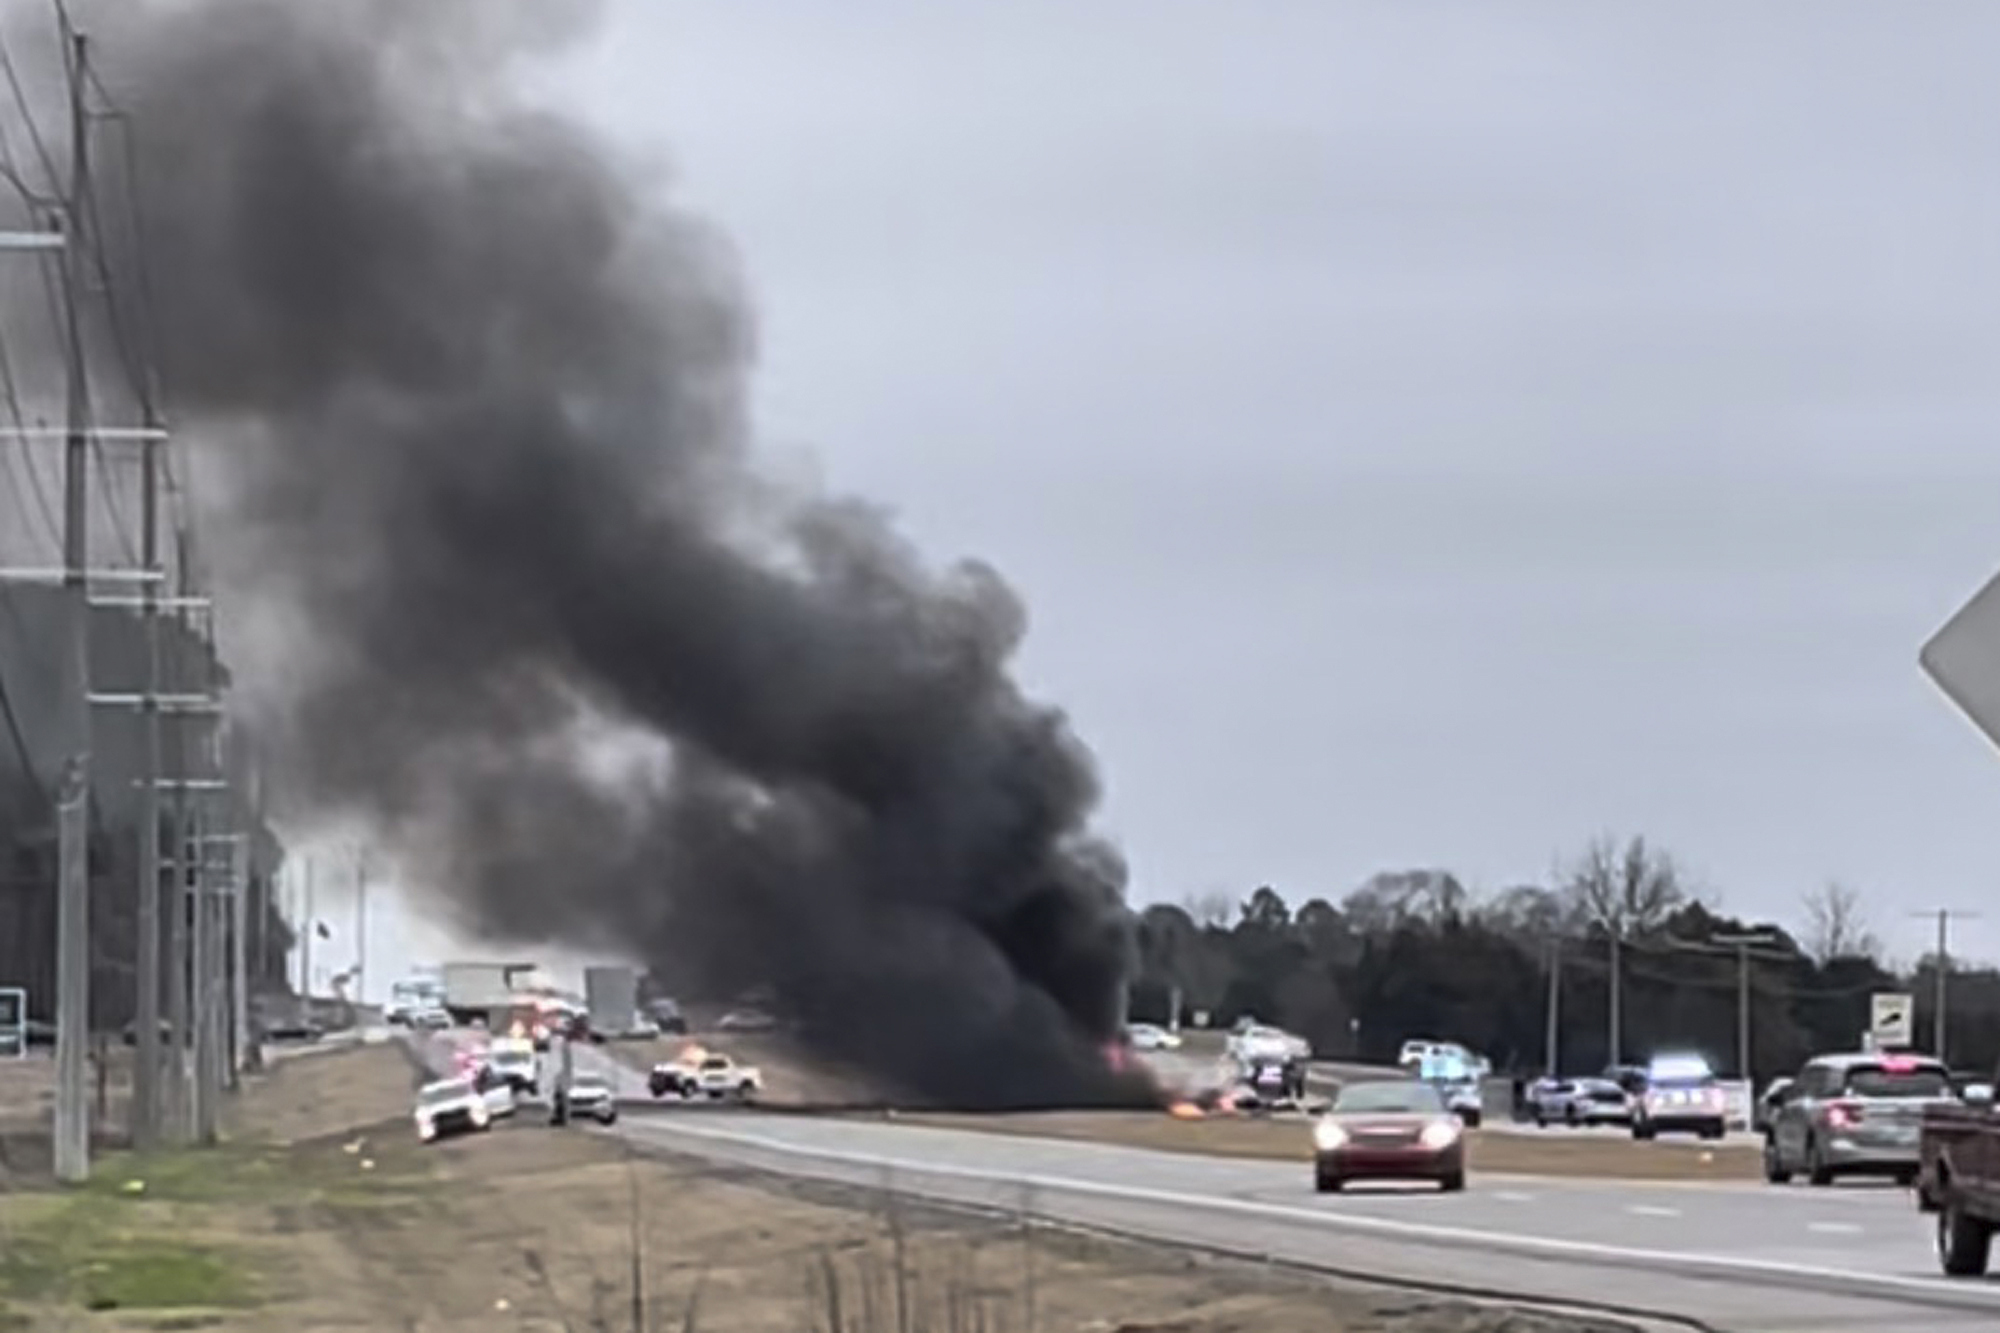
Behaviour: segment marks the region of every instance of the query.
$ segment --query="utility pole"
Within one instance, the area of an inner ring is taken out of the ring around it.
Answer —
[[[64,534],[65,686],[62,692],[67,750],[58,833],[57,1081],[53,1152],[55,1174],[64,1183],[82,1183],[90,1170],[87,1050],[90,1016],[89,832],[91,739],[89,708],[89,559],[86,476],[89,457],[89,405],[80,295],[85,199],[89,186],[88,126],[85,98],[87,43],[82,33],[68,33],[71,167],[65,222],[68,243],[60,255],[61,286],[67,356],[66,437],[64,453]]]
[[[1559,1076],[1560,1062],[1559,1038],[1560,1026],[1560,993],[1562,957],[1560,939],[1551,938],[1549,949],[1545,1045],[1545,1076],[1552,1079]]]
[[[192,1026],[192,1139],[199,1144],[211,1141],[214,1130],[215,1110],[210,1073],[213,1048],[214,1010],[212,980],[214,969],[213,924],[204,841],[206,821],[198,808],[192,814],[184,864],[191,875],[190,895],[192,908],[190,986],[193,1007]]]
[[[1913,913],[1915,917],[1936,919],[1933,1034],[1933,1056],[1940,1062],[1947,1062],[1948,1014],[1948,983],[1950,972],[1949,931],[1952,920],[1978,919],[1982,915],[1978,912],[1947,908]]]
[[[309,1002],[312,995],[313,979],[312,956],[312,942],[316,928],[314,896],[314,861],[308,853],[302,859],[302,876],[303,910],[301,935],[301,972],[300,995]]]
[[[172,788],[172,806],[169,817],[174,843],[168,921],[168,1027],[174,1052],[168,1065],[171,1139],[181,1145],[193,1140],[195,1128],[192,1057],[195,1048],[192,945],[195,911],[193,868],[195,829],[187,782],[192,773],[186,725],[177,723],[169,732],[169,762],[172,779],[156,778],[155,783]],[[175,540],[177,630],[171,661],[172,684],[184,689],[189,678],[187,654],[192,635],[192,611],[206,604],[191,594],[189,539],[185,531],[178,531]]]
[[[195,991],[198,1014],[195,1026],[196,1141],[205,1144],[214,1142],[219,1099],[224,1078],[223,1046],[225,1034],[222,986],[224,977],[222,895],[227,890],[221,885],[208,849],[224,839],[212,832],[219,823],[214,802],[201,802],[191,854],[195,869]],[[182,778],[182,786],[192,791],[227,793],[228,785],[220,725],[207,728],[202,742],[203,772],[214,776]],[[198,659],[197,681],[204,696],[213,697],[218,685],[214,668],[214,642],[211,622],[194,645]]]
[[[134,1145],[144,1152],[157,1146],[160,1138],[162,1057],[160,1047],[161,951],[160,779],[162,775],[159,697],[161,686],[158,585],[150,580],[141,587],[145,672],[142,688],[142,749],[137,891],[136,1030],[136,1065],[134,1073],[133,1129]],[[141,561],[143,573],[163,577],[158,532],[159,442],[149,436],[141,443]]]
[[[1621,966],[1622,951],[1620,934],[1614,924],[1607,923],[1609,947],[1609,1028],[1608,1038],[1609,1062],[1613,1067],[1622,1064],[1622,989]]]
[[[231,1019],[229,1081],[232,1089],[240,1086],[240,1075],[249,1062],[249,1038],[246,933],[248,888],[246,838],[239,818],[228,842],[230,873],[230,945]]]
[[[1738,1076],[1747,1081],[1753,1080],[1751,1034],[1751,947],[1756,946],[1774,946],[1779,943],[1778,936],[1769,932],[1712,935],[1710,943],[1733,948],[1736,952],[1738,968]]]

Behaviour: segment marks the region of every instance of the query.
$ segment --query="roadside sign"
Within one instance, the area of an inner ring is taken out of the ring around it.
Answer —
[[[1871,1020],[1870,1033],[1877,1048],[1907,1047],[1912,1043],[1914,1020],[1914,999],[1909,993],[1876,993],[1871,996]]]
[[[25,991],[19,988],[0,988],[0,1058],[21,1058],[27,1055],[26,1024],[27,1007]]]
[[[1919,665],[1951,702],[1994,744],[2000,747],[2000,575],[1987,583],[1921,647]]]

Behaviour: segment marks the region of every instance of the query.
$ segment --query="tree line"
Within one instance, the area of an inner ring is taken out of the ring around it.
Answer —
[[[1795,925],[1727,916],[1691,890],[1672,855],[1641,838],[1595,840],[1547,885],[1523,885],[1478,898],[1446,870],[1379,873],[1335,904],[1317,896],[1295,906],[1274,886],[1261,886],[1241,900],[1218,894],[1143,908],[1138,917],[1137,970],[1128,1005],[1133,1021],[1198,1020],[1220,1028],[1248,1015],[1300,1033],[1326,1058],[1392,1062],[1404,1040],[1420,1036],[1460,1041],[1491,1059],[1496,1070],[1532,1077],[1554,1062],[1561,1073],[1584,1074],[1665,1051],[1697,1051],[1722,1071],[1740,1076],[1740,1015],[1749,1014],[1749,1076],[1761,1080],[1792,1072],[1815,1053],[1856,1049],[1870,1022],[1873,993],[1907,991],[1916,997],[1916,1046],[1930,1051],[1939,959],[1927,955],[1906,971],[1892,968],[1865,922],[1855,890],[1833,883],[1807,898]],[[2000,970],[1952,963],[1946,970],[1947,1058],[1955,1068],[1991,1071],[2000,1055]]]

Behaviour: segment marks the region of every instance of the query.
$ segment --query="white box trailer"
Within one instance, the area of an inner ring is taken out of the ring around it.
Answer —
[[[588,966],[584,973],[585,1004],[591,1030],[606,1037],[617,1037],[631,1030],[638,1016],[638,977],[636,969],[629,966],[607,966]]]
[[[517,962],[457,961],[443,964],[444,1006],[457,1023],[468,1024],[477,1021],[490,1025],[505,1018],[516,1002],[517,988],[522,981],[535,975],[538,970],[533,963]]]

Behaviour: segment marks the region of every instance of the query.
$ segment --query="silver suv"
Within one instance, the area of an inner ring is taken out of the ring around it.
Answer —
[[[1765,1132],[1764,1169],[1767,1181],[1781,1185],[1802,1171],[1813,1185],[1826,1185],[1842,1174],[1890,1175],[1905,1186],[1915,1181],[1918,1169],[1920,1128],[1926,1107],[1955,1101],[1947,1067],[1928,1057],[1907,1054],[1856,1053],[1819,1056],[1808,1062],[1791,1085],[1780,1094]]]

